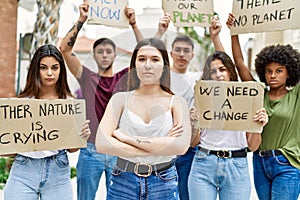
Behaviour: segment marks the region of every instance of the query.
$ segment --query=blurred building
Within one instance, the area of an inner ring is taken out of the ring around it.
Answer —
[[[0,1],[0,18],[4,19],[2,24],[0,27],[0,85],[0,98],[7,97],[11,97],[15,96],[14,83],[15,83],[16,59],[16,41],[17,19],[17,1],[5,0]]]
[[[293,46],[293,48],[298,49],[300,52],[300,29],[296,29],[298,30],[290,30],[273,32],[259,33],[255,34],[253,38],[250,38],[246,44],[245,45],[245,51],[247,52],[248,58],[248,66],[251,66],[251,69],[255,68],[254,67],[254,61],[256,56],[260,51],[262,49],[266,46],[270,45],[283,44],[289,44]]]
[[[76,53],[84,64],[97,71],[97,67],[92,56],[92,46],[94,41],[98,38],[103,37],[107,37],[113,40],[117,46],[117,57],[114,66],[114,70],[118,71],[124,67],[128,67],[132,51],[136,43],[135,37],[131,28],[123,29],[97,25],[90,25],[84,24],[83,28],[80,32],[74,48]],[[300,30],[290,30],[286,31],[272,32],[253,34],[240,34],[240,40],[246,64],[253,70],[254,65],[254,60],[257,53],[264,47],[271,44],[290,44],[295,48],[300,49]],[[144,37],[150,37],[154,35],[157,30],[159,19],[163,14],[161,6],[161,0],[153,0],[149,1],[143,0],[129,0],[129,6],[135,9],[137,23]],[[60,22],[58,34],[58,45],[62,39],[77,20],[79,16],[78,7],[82,2],[82,0],[64,0],[60,10]],[[36,0],[20,0],[18,10],[18,31],[17,36],[24,35],[25,33],[32,32],[36,16],[37,9],[35,4]],[[231,51],[230,32],[225,24],[231,10],[232,0],[225,0],[229,2],[224,5],[224,0],[214,0],[215,11],[219,14],[221,24],[223,25],[220,37],[226,52],[231,56]],[[25,84],[25,79],[29,62],[26,53],[21,59],[19,72],[20,76],[19,84],[22,88]],[[171,43],[177,33],[177,29],[171,23],[169,28],[163,39],[168,49],[171,50]],[[190,67],[194,71],[201,71],[203,67],[197,55],[200,51],[199,46],[195,45],[195,55]],[[74,92],[80,87],[73,76],[69,73],[68,78],[72,92]],[[200,34],[203,33],[203,28],[197,28]]]

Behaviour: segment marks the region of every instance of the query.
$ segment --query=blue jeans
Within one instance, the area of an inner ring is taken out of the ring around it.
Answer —
[[[179,194],[180,200],[189,200],[188,189],[188,179],[192,163],[193,159],[195,154],[196,148],[194,148],[190,147],[187,152],[183,155],[178,157],[175,162],[178,175],[178,182]]]
[[[125,172],[121,169],[115,166],[112,172],[111,180],[111,184],[108,191],[107,200],[178,200],[178,191],[177,174],[175,166],[173,166],[156,174],[152,173],[149,177],[142,177],[138,176],[134,173],[130,172]]]
[[[257,194],[260,200],[297,200],[299,195],[300,187],[300,170],[290,165],[289,161],[282,155],[274,156],[260,157],[257,153],[253,153],[253,159],[254,181]]]
[[[102,173],[105,172],[107,190],[108,190],[112,168],[116,163],[116,157],[111,155],[101,154],[97,152],[94,144],[88,143],[86,148],[81,148],[79,156],[77,166],[76,165],[77,171],[77,200],[94,200],[95,198],[99,183]]]
[[[4,200],[32,200],[36,199],[49,200],[72,200],[72,186],[70,180],[70,172],[69,161],[67,155],[65,151],[60,151],[57,155],[39,159],[35,159],[27,157],[21,155],[17,155],[11,169],[8,181],[5,187],[4,196]]]
[[[237,158],[218,158],[217,156],[205,153],[198,150],[197,151],[194,157],[188,182],[189,196],[191,200],[216,200],[218,194],[220,200],[249,200],[251,191],[251,187],[248,168],[248,164],[247,157]]]

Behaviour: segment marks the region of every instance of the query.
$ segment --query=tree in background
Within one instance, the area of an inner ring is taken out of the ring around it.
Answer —
[[[194,27],[182,27],[178,29],[179,32],[184,34],[188,36],[198,43],[200,47],[200,51],[198,55],[201,66],[204,66],[204,64],[206,60],[207,57],[214,52],[214,47],[210,38],[210,34],[208,28],[204,28],[204,32],[203,36],[199,35],[197,31],[196,31]]]
[[[14,159],[15,158],[10,157],[6,158],[7,157],[0,157],[0,190],[4,189],[4,187],[7,181],[9,174],[10,169],[12,165],[12,163]]]
[[[52,44],[56,45],[59,22],[59,11],[60,7],[63,2],[63,0],[37,0],[38,11],[37,15],[37,19],[34,26],[32,42],[31,49],[30,51],[32,55],[35,50],[40,46],[44,44]]]
[[[203,28],[204,31],[203,36],[199,35],[197,31],[196,31],[194,27],[182,27],[177,30],[193,39],[199,44],[200,48],[200,50],[199,55],[198,55],[201,66],[204,66],[204,64],[208,56],[212,54],[214,51],[214,47],[211,40],[210,36],[209,29],[208,27]],[[214,12],[214,15],[216,15],[219,17],[218,13]]]

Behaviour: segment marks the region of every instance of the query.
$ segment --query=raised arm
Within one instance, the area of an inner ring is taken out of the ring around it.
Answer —
[[[236,66],[240,77],[242,81],[253,81],[254,79],[248,67],[245,65],[243,55],[241,49],[238,35],[232,35],[231,38],[232,52],[234,60]],[[235,19],[234,15],[231,12],[226,23],[229,29],[234,25]]]
[[[141,32],[137,25],[135,17],[135,13],[134,9],[126,7],[125,9],[125,13],[126,15],[129,19],[129,24],[131,25],[135,35],[137,42],[138,42],[144,39],[144,37]],[[161,39],[163,35],[167,30],[170,22],[170,15],[167,13],[165,13],[160,19],[159,23],[158,30],[154,36],[156,38]]]
[[[210,35],[210,37],[214,45],[214,47],[216,51],[220,51],[225,52],[225,51],[221,42],[220,37],[219,39],[219,34],[221,30],[222,26],[220,22],[219,23],[219,19],[218,16],[215,15],[214,17],[213,15],[211,27],[209,27]]]
[[[152,155],[183,155],[187,150],[190,145],[191,137],[191,128],[190,124],[188,107],[186,101],[181,97],[177,97],[174,99],[173,108],[172,106],[173,120],[174,124],[177,124],[181,131],[182,127],[182,135],[181,133],[176,137],[172,137],[168,135],[164,137],[140,137],[132,136],[123,132],[121,129],[116,132],[114,132],[115,137],[124,143],[129,144],[150,153]]]
[[[80,78],[82,73],[82,65],[80,61],[73,52],[73,48],[77,38],[78,34],[86,20],[87,20],[87,14],[89,6],[89,5],[85,3],[79,6],[80,16],[76,23],[74,25],[71,29],[63,39],[60,45],[60,49],[67,65],[70,71],[76,78]]]
[[[135,10],[132,8],[125,7],[125,13],[129,20],[129,24],[130,24],[134,32],[137,42],[138,42],[144,39],[144,38],[136,22],[135,14]]]
[[[154,36],[155,38],[160,39],[161,39],[164,34],[167,30],[169,26],[169,24],[171,19],[170,18],[170,14],[166,13],[164,13],[164,15],[160,18],[159,23],[158,30],[156,34]]]

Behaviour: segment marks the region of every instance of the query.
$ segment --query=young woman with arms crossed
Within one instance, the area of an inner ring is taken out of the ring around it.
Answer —
[[[173,95],[170,89],[170,71],[168,54],[164,44],[161,40],[152,38],[140,41],[137,45],[133,53],[131,60],[129,73],[128,92],[116,93],[109,102],[107,108],[99,126],[96,139],[96,146],[98,151],[104,153],[118,156],[117,163],[112,173],[111,184],[108,192],[107,199],[129,200],[146,199],[153,200],[162,199],[166,200],[171,199],[178,199],[177,175],[173,160],[177,155],[181,155],[185,153],[189,146],[191,135],[191,131],[188,107],[186,101],[181,97]]]

